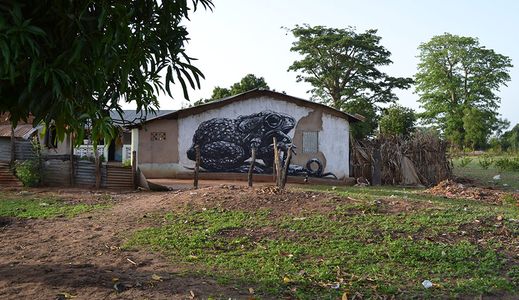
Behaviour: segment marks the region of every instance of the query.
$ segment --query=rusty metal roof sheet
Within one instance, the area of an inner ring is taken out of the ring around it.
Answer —
[[[32,125],[28,124],[21,124],[16,127],[14,131],[14,135],[16,138],[20,138],[27,139],[29,138],[38,131],[39,127],[33,127]],[[11,137],[11,130],[12,126],[10,125],[0,125],[0,137]]]

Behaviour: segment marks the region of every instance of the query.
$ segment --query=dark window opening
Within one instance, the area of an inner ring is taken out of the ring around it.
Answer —
[[[44,138],[44,143],[47,148],[52,149],[57,148],[58,144],[56,131],[56,127],[53,125],[49,126],[51,127],[47,127]]]

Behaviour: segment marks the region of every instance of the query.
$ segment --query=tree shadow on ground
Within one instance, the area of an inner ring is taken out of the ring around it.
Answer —
[[[86,296],[100,298],[118,295],[125,298],[132,298],[151,297],[155,299],[165,297],[196,298],[220,297],[245,298],[247,294],[247,289],[230,286],[223,286],[208,278],[198,277],[175,273],[155,273],[151,271],[141,270],[137,267],[133,268],[104,267],[91,264],[44,264],[6,264],[0,265],[0,289],[3,295],[8,298],[16,295],[22,299],[26,296],[36,295],[40,298],[51,299],[62,291],[67,291],[71,294],[77,293],[80,298]]]

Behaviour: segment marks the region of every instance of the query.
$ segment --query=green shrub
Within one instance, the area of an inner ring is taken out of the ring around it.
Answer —
[[[131,160],[127,159],[128,160],[124,160],[122,163],[123,168],[124,167],[129,167],[127,168],[131,167]]]
[[[490,156],[486,154],[481,156],[478,162],[481,167],[486,170],[487,169],[492,165],[494,161],[493,160]]]
[[[508,158],[501,158],[497,160],[496,159],[495,166],[501,171],[519,171],[519,157],[517,157],[512,159]]]
[[[17,161],[15,167],[16,175],[22,182],[26,186],[32,187],[38,185],[41,177],[39,164],[37,160],[27,160],[25,161]]]
[[[459,165],[462,167],[466,167],[471,161],[472,163],[472,158],[468,157],[464,157],[459,160]]]

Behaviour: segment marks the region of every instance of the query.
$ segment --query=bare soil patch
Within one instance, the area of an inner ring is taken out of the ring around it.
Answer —
[[[2,218],[0,229],[0,299],[62,299],[72,296],[77,299],[189,299],[223,295],[235,298],[244,298],[247,292],[232,286],[222,286],[208,278],[192,277],[185,275],[183,269],[170,264],[168,260],[160,255],[136,251],[124,251],[120,249],[125,237],[135,230],[151,225],[152,219],[147,217],[149,213],[162,212],[175,206],[171,200],[172,193],[132,193],[128,194],[102,193],[75,190],[71,192],[55,190],[36,190],[30,192],[45,195],[59,196],[64,201],[93,203],[110,201],[114,204],[112,208],[82,215],[72,219],[61,218],[47,219],[30,219]]]
[[[339,203],[340,204],[355,202],[356,200],[351,198],[338,196],[335,194],[319,192],[294,190],[289,189],[282,191],[273,186],[265,186],[251,189],[246,187],[231,185],[223,185],[214,187],[208,187],[197,190],[187,192],[176,199],[179,203],[183,203],[187,207],[218,208],[232,210],[250,211],[255,212],[259,210],[270,210],[270,217],[277,217],[285,215],[297,216],[309,213],[327,213],[335,209]]]
[[[166,192],[147,192],[131,193],[99,192],[77,189],[33,189],[28,191],[4,190],[12,198],[19,198],[36,196],[55,197],[72,204],[81,203],[111,203],[111,208],[84,214],[74,218],[33,219],[5,218],[0,219],[0,299],[62,299],[72,296],[76,299],[203,299],[210,297],[218,297],[246,299],[250,297],[248,288],[218,284],[209,277],[186,275],[185,266],[175,265],[160,254],[143,251],[125,251],[120,248],[127,237],[137,230],[159,224],[161,219],[152,217],[171,211],[181,212],[188,209],[216,208],[247,211],[270,210],[272,217],[287,215],[299,216],[308,213],[326,213],[331,211],[340,203],[349,203],[357,200],[326,193],[292,190],[280,191],[271,186],[260,186],[252,189],[242,186],[222,185],[193,190]],[[250,237],[259,239],[269,235],[274,236],[284,235],[288,232],[267,232],[267,228],[260,232],[246,232]],[[221,235],[241,235],[244,233],[228,231]]]

